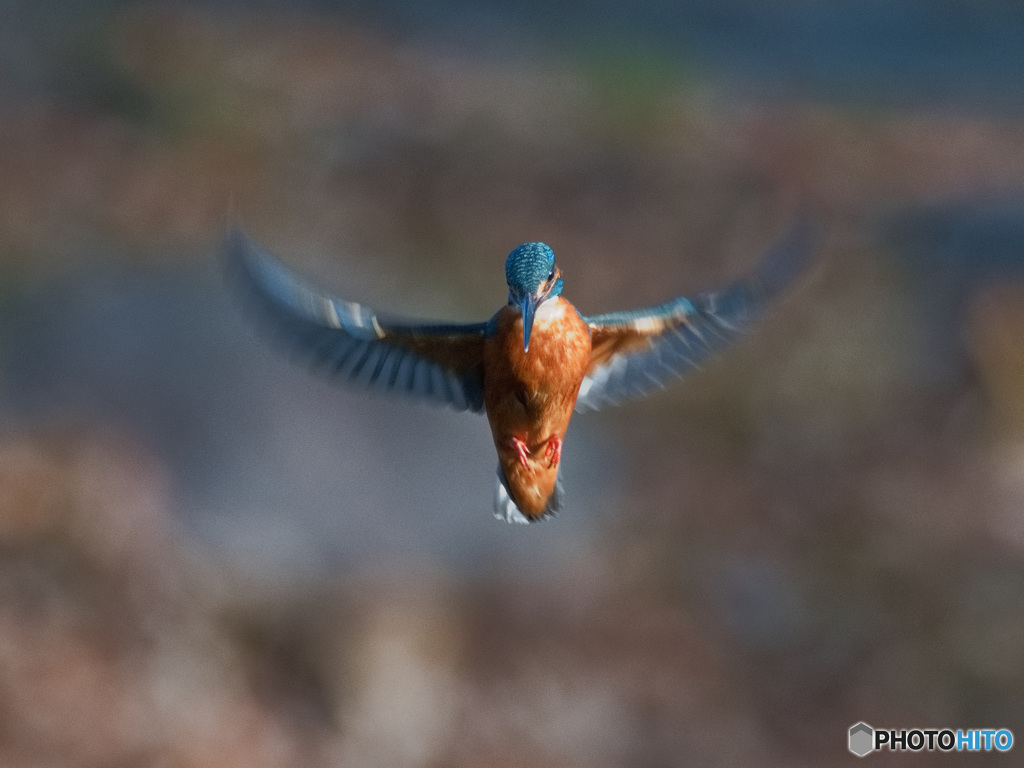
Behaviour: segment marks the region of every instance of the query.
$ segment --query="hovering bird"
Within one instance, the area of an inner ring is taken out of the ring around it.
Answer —
[[[305,284],[235,226],[228,235],[225,248],[230,271],[288,343],[310,355],[314,367],[375,389],[410,395],[464,410],[486,413],[499,459],[494,504],[495,517],[509,522],[528,523],[548,518],[560,508],[562,494],[559,472],[564,437],[573,412],[594,409],[648,393],[698,367],[700,362],[747,330],[769,304],[802,270],[814,240],[811,225],[802,218],[765,256],[754,274],[714,291],[674,299],[647,309],[584,316],[563,295],[563,279],[551,248],[540,242],[523,243],[510,252],[504,265],[509,301],[486,323],[454,324],[411,321],[380,314],[361,304],[334,298]]]

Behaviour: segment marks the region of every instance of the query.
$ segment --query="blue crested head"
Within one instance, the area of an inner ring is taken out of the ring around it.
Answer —
[[[517,246],[508,256],[505,267],[507,281],[509,289],[509,304],[519,308],[523,317],[524,351],[528,351],[534,316],[537,307],[546,300],[560,295],[563,287],[560,271],[556,265],[553,250],[542,242],[529,242]]]
[[[541,242],[530,242],[519,245],[509,254],[505,265],[506,277],[511,296],[517,299],[527,293],[537,293],[554,274],[555,268],[555,257],[550,247]]]

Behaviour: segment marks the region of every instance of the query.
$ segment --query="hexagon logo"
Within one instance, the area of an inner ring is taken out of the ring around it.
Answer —
[[[859,757],[863,757],[873,751],[873,728],[863,722],[859,722],[849,728],[849,735],[848,748],[850,752]]]

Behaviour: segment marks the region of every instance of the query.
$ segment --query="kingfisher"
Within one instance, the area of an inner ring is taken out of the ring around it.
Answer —
[[[229,230],[224,249],[230,274],[284,340],[307,357],[315,369],[366,387],[486,414],[498,458],[494,498],[494,516],[507,522],[530,523],[552,517],[561,507],[563,494],[559,474],[564,438],[573,413],[598,408],[648,394],[698,368],[703,361],[747,331],[771,303],[801,272],[813,247],[813,225],[802,216],[760,260],[754,272],[717,290],[675,298],[650,308],[586,316],[563,296],[563,278],[551,247],[541,242],[526,242],[512,249],[504,264],[509,300],[486,322],[464,324],[418,321],[379,313],[362,304],[336,298],[299,278],[235,225]]]

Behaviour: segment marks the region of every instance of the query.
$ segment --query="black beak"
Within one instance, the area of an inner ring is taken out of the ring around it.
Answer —
[[[524,341],[524,352],[528,352],[535,312],[538,304],[537,298],[532,294],[527,293],[520,300],[520,306],[522,317]]]

